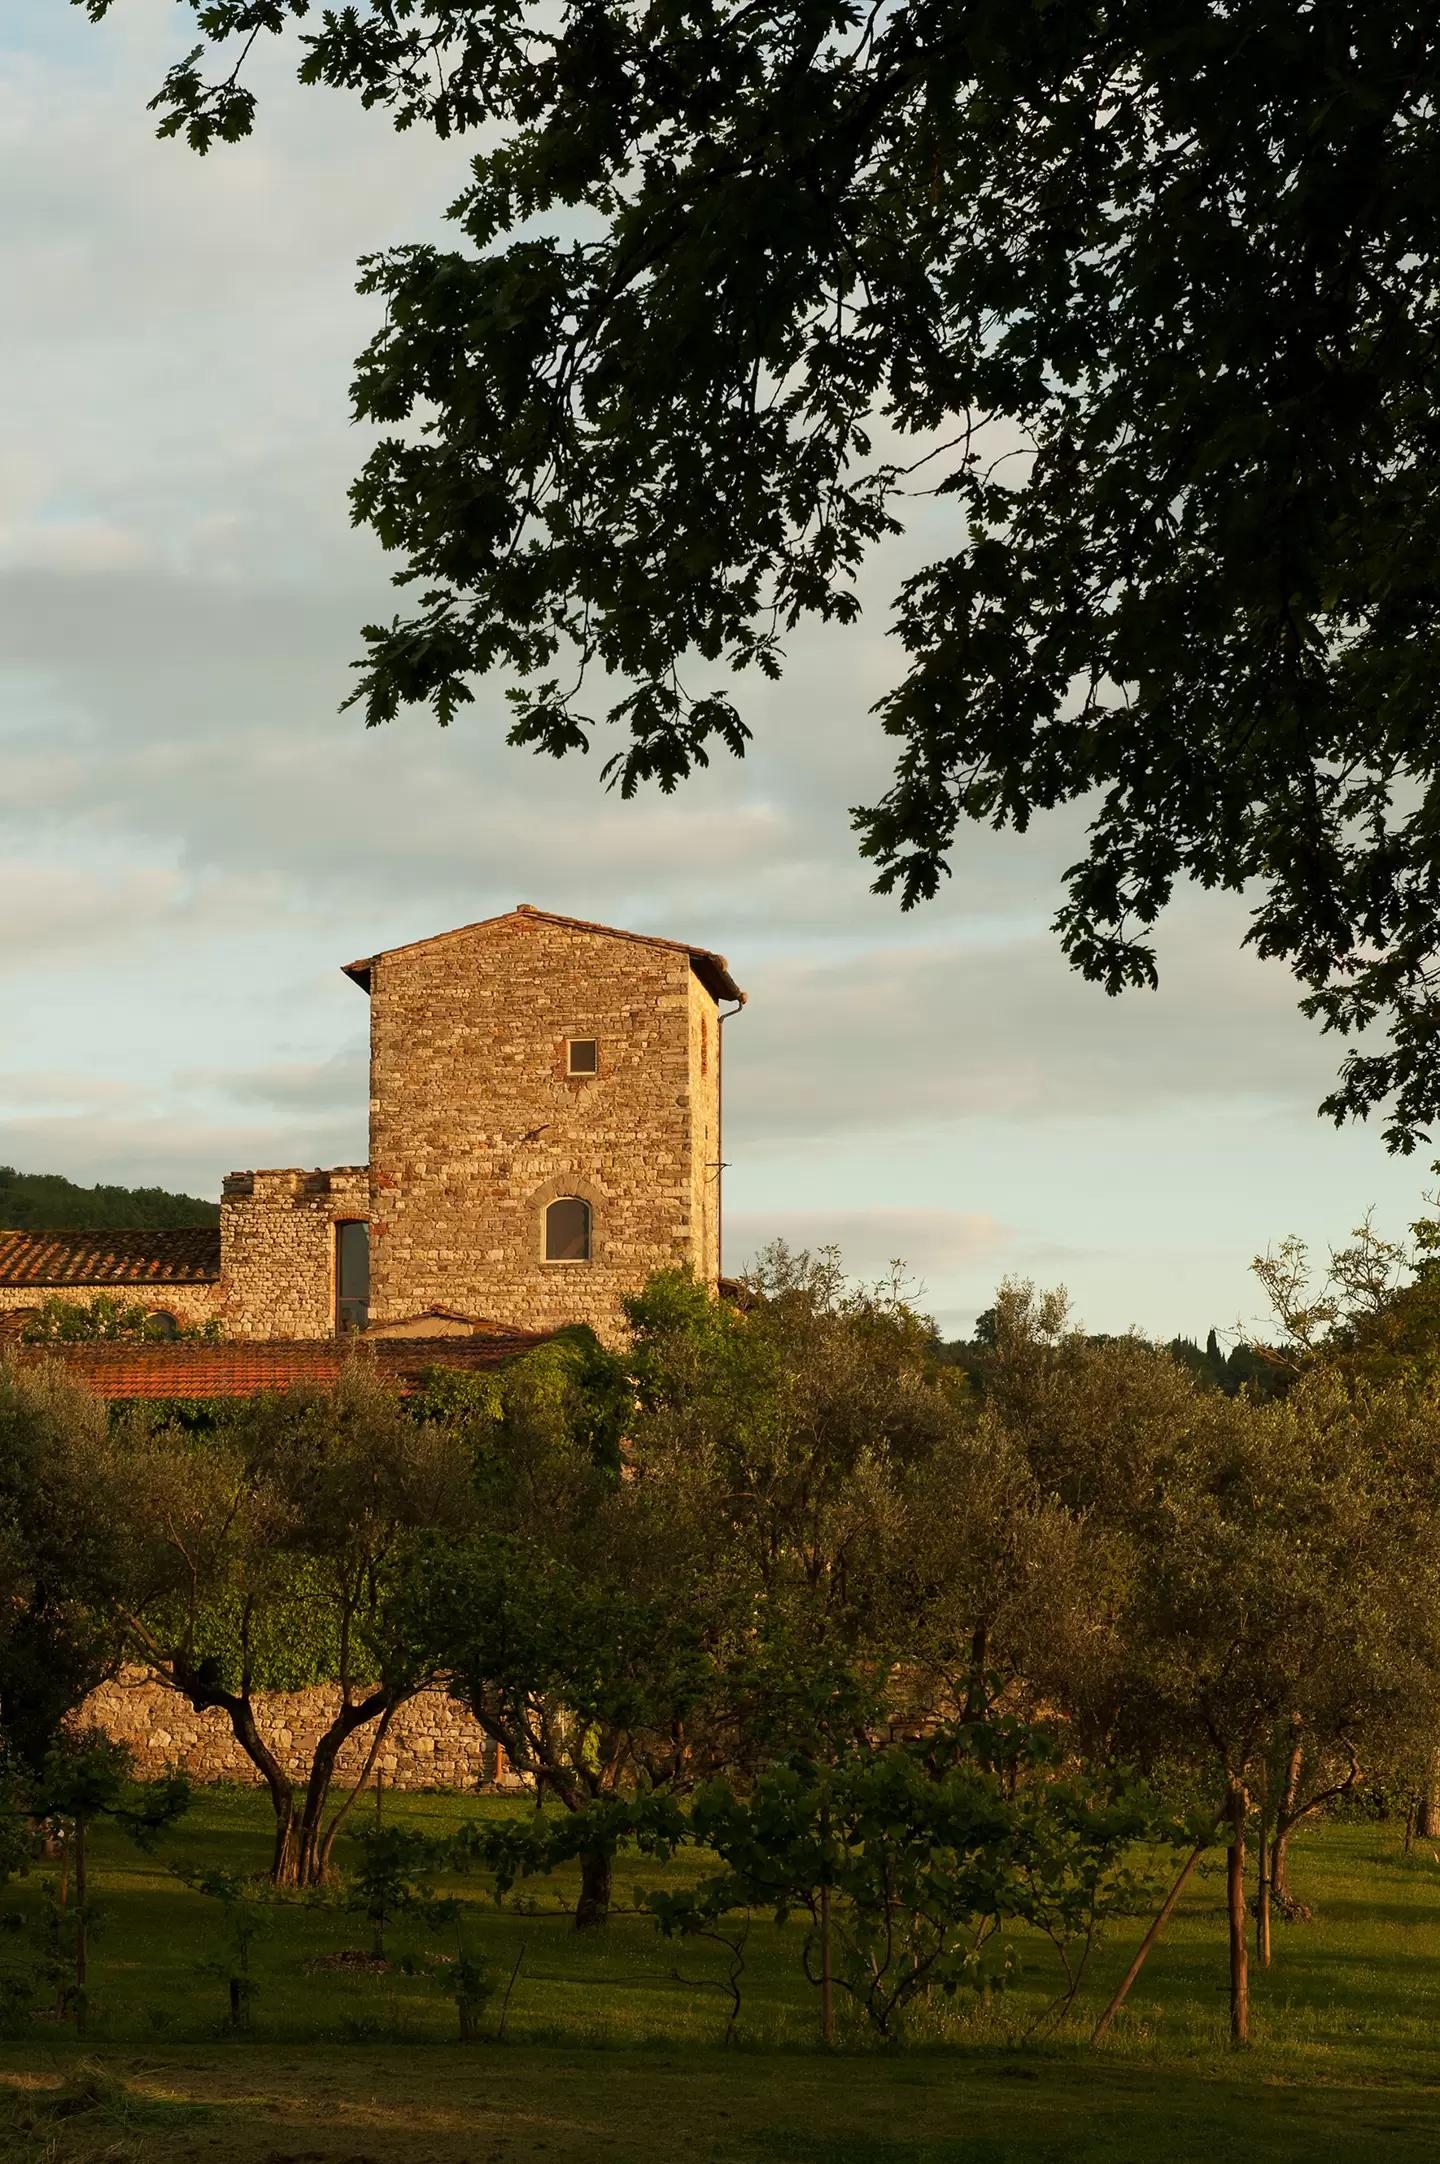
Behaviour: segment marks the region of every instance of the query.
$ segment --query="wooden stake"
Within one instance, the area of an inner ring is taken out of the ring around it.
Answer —
[[[1119,2010],[1123,2005],[1151,1950],[1163,1931],[1196,1865],[1212,1841],[1224,1814],[1222,1809],[1216,1816],[1209,1830],[1196,1845],[1186,1860],[1140,1944],[1124,1977],[1101,2016],[1092,2034],[1092,2047],[1102,2042]]]

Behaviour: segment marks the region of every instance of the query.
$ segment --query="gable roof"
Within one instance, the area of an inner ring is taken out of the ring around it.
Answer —
[[[343,966],[343,972],[368,993],[373,963],[390,955],[407,953],[518,918],[685,954],[697,976],[714,998],[745,1002],[745,996],[731,976],[726,958],[717,952],[672,939],[637,933],[520,904],[508,912],[364,958]]]
[[[220,1234],[218,1226],[124,1231],[0,1232],[0,1285],[48,1287],[206,1283],[218,1281],[220,1274]]]
[[[26,1366],[52,1359],[106,1400],[157,1399],[205,1400],[301,1387],[327,1387],[338,1381],[346,1359],[371,1361],[380,1379],[406,1392],[416,1388],[427,1369],[442,1368],[473,1372],[490,1370],[544,1342],[544,1334],[514,1331],[507,1334],[472,1338],[282,1341],[89,1343],[19,1346],[14,1353]]]

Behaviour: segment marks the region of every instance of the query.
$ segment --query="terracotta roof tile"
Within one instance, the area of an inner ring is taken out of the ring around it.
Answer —
[[[387,954],[405,953],[518,917],[685,954],[689,957],[697,975],[716,999],[746,1000],[732,977],[725,957],[712,950],[656,935],[646,935],[541,909],[521,902],[512,911],[368,957],[343,966],[343,972],[368,992],[372,963]]]
[[[0,1231],[0,1285],[47,1287],[147,1285],[216,1282],[220,1274],[220,1235],[218,1226],[134,1231],[72,1231],[66,1232]]]
[[[120,1343],[20,1347],[18,1357],[27,1364],[54,1358],[106,1400],[154,1398],[202,1399],[334,1384],[347,1357],[372,1362],[380,1378],[408,1392],[428,1368],[440,1367],[474,1372],[492,1369],[544,1341],[541,1335],[515,1331],[504,1337],[375,1340],[367,1344],[354,1340]]]

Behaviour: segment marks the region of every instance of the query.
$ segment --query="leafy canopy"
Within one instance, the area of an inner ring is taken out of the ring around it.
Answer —
[[[1156,981],[1153,925],[1179,878],[1252,896],[1251,944],[1289,963],[1325,1029],[1389,1025],[1384,1049],[1352,1050],[1325,1109],[1339,1119],[1393,1101],[1387,1139],[1405,1150],[1440,1106],[1435,1060],[1437,528],[1433,378],[1439,173],[1433,16],[1410,0],[1098,0],[1094,6],[1013,7],[1008,0],[765,0],[678,7],[670,0],[388,0],[316,14],[307,0],[191,0],[202,36],[157,95],[162,130],[204,150],[249,134],[256,111],[243,66],[256,41],[303,24],[301,73],[470,150],[451,246],[401,245],[366,259],[361,285],[385,310],[353,385],[356,415],[386,430],[353,487],[354,514],[403,558],[411,613],[368,631],[359,698],[372,725],[422,701],[446,724],[489,670],[519,681],[511,740],[557,756],[589,747],[602,712],[620,730],[610,778],[673,788],[719,743],[738,753],[748,737],[737,678],[781,672],[784,638],[805,619],[852,621],[860,565],[930,497],[938,552],[901,587],[894,619],[905,670],[879,704],[898,754],[892,788],[855,815],[863,851],[907,906],[934,894],[965,820],[1024,830],[1036,812],[1081,803],[1091,824],[1055,922],[1072,963],[1111,992]],[[76,0],[98,21],[116,1]]]
[[[0,1227],[7,1230],[142,1229],[216,1225],[219,1213],[217,1204],[154,1187],[133,1189],[115,1185],[80,1186],[60,1174],[28,1173],[0,1164]]]

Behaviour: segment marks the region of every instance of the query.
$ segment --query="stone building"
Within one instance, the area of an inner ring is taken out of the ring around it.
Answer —
[[[0,1326],[16,1327],[51,1291],[79,1300],[107,1290],[145,1303],[163,1331],[215,1320],[224,1341],[312,1342],[358,1333],[370,1340],[485,1336],[499,1343],[584,1320],[611,1339],[623,1329],[620,1301],[659,1267],[683,1263],[712,1286],[720,1274],[722,1021],[744,1001],[723,957],[706,949],[519,906],[509,913],[348,964],[346,974],[370,998],[370,1165],[247,1171],[225,1177],[217,1228],[145,1233],[0,1234]]]

